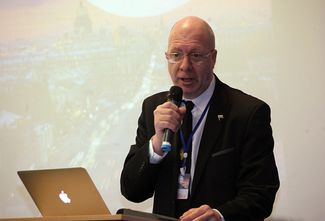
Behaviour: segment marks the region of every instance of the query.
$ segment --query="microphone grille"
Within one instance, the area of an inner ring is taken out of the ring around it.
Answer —
[[[180,103],[182,99],[183,93],[182,88],[178,86],[172,86],[169,91],[168,98],[168,100],[173,100]]]

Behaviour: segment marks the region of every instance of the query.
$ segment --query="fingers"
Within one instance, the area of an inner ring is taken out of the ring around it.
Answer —
[[[178,107],[174,104],[171,102],[165,102],[164,104],[157,106],[157,107],[154,111],[154,119],[155,135],[151,138],[152,141],[154,152],[160,155],[164,154],[163,153],[161,149],[163,134],[165,129],[167,128],[175,132],[180,128],[181,122],[182,119],[186,111],[186,107]]]
[[[184,213],[180,218],[181,221],[221,221],[221,218],[218,212],[213,209],[207,205],[203,205],[197,208],[193,208]]]
[[[174,104],[171,102],[165,102],[164,104],[160,105],[155,109],[154,114],[154,121],[155,129],[157,134],[161,133],[161,135],[166,127],[174,132],[175,132],[179,129],[181,122],[183,116],[184,108],[179,108]]]

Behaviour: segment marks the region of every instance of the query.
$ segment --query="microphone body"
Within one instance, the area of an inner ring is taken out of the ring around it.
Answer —
[[[167,101],[169,101],[173,103],[179,107],[181,103],[183,94],[182,88],[181,88],[177,86],[172,86],[169,91],[167,98]],[[171,145],[171,141],[173,137],[174,134],[173,131],[167,128],[163,130],[164,131],[161,149],[162,149],[163,152],[168,152],[170,151],[172,147]]]

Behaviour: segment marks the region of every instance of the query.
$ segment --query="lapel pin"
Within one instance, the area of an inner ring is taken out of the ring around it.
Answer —
[[[217,115],[219,121],[222,121],[220,120],[224,119],[224,117],[221,113],[220,115]]]

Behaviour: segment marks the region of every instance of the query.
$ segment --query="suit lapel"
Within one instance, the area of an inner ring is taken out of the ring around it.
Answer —
[[[201,140],[195,167],[194,179],[192,185],[192,195],[195,192],[200,179],[205,169],[207,163],[212,151],[217,151],[219,150],[214,148],[216,148],[217,144],[221,137],[221,134],[224,123],[227,119],[228,111],[229,107],[225,90],[225,85],[220,81],[216,77],[216,84],[211,103],[208,113],[203,132]],[[220,146],[217,147],[220,148]]]

